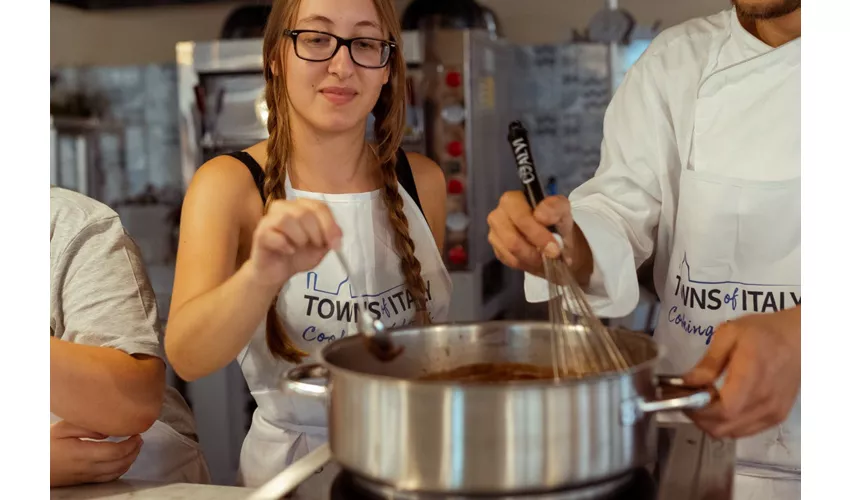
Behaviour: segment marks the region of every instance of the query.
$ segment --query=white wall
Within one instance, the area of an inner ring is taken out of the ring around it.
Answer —
[[[102,11],[86,11],[50,3],[50,15],[51,67],[74,65],[128,65],[169,62],[175,60],[175,44],[180,41],[217,39],[228,15],[241,2],[222,2],[213,4]]]
[[[174,60],[174,47],[177,42],[187,40],[207,40],[217,38],[227,15],[241,3],[236,1],[202,5],[92,12],[51,4],[51,66],[78,65],[114,65],[168,62]],[[604,0],[477,0],[492,8],[500,20],[505,36],[520,43],[543,43],[561,41],[571,29],[585,27],[591,16],[606,4]],[[729,0],[620,0],[620,6],[632,13],[640,24],[650,25],[660,19],[664,28],[694,17],[707,15],[729,7]],[[411,0],[397,0],[400,14]]]

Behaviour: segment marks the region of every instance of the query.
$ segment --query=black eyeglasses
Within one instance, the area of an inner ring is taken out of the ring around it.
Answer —
[[[326,32],[307,30],[287,30],[283,34],[293,38],[296,55],[301,59],[313,62],[321,62],[330,60],[335,56],[340,47],[344,46],[349,49],[349,54],[353,62],[361,67],[373,69],[382,68],[388,64],[391,53],[397,45],[389,41],[366,37],[344,38]]]

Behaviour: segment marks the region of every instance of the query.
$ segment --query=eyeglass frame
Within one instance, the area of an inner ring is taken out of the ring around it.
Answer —
[[[386,67],[390,63],[392,54],[397,48],[397,44],[393,41],[369,37],[360,37],[344,38],[327,32],[315,30],[296,30],[284,29],[283,34],[291,38],[293,42],[293,47],[297,57],[303,60],[311,62],[325,62],[334,58],[342,46],[348,47],[349,57],[353,63],[361,67],[368,69],[381,69]],[[336,47],[329,57],[322,59],[308,59],[298,55],[297,40],[298,35],[304,33],[315,33],[329,36],[333,38],[337,41]],[[351,48],[351,44],[357,40],[369,40],[384,43],[389,46],[389,53],[387,57],[387,61],[381,66],[367,66],[357,62],[354,58]]]

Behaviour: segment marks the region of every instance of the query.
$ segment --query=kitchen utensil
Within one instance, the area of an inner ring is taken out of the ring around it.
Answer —
[[[473,494],[500,494],[547,491],[612,478],[651,460],[656,446],[654,412],[703,408],[712,398],[712,389],[685,388],[681,378],[653,376],[660,353],[651,336],[615,329],[615,341],[630,363],[628,370],[591,375],[578,379],[520,381],[496,384],[419,380],[422,376],[471,364],[518,362],[547,367],[551,364],[550,322],[496,321],[399,327],[385,333],[404,351],[391,362],[377,361],[362,341],[348,336],[323,347],[317,355],[317,363],[298,366],[288,372],[283,383],[287,391],[327,400],[329,443],[336,463],[359,475],[401,490]],[[559,325],[572,335],[588,334],[582,325]],[[684,393],[668,399],[661,390],[682,386]],[[309,379],[328,379],[325,386],[302,382]]]
[[[357,305],[354,304],[355,317],[361,334],[370,352],[379,359],[386,361],[390,361],[396,357],[401,353],[401,349],[394,345],[386,334],[387,330],[381,321],[372,317],[370,313],[364,310],[362,313],[358,313]],[[349,279],[353,280],[353,275],[346,259],[339,250],[334,250],[335,253]]]
[[[331,458],[331,452],[328,445],[324,444],[317,448],[301,459],[293,463],[270,481],[249,495],[248,500],[280,500],[289,494],[310,477],[321,467],[325,465]]]
[[[556,377],[569,375],[582,376],[608,371],[623,371],[629,366],[606,328],[596,316],[586,298],[584,293],[563,257],[550,258],[543,256],[544,275],[550,286],[549,319],[552,323],[552,362]],[[508,136],[526,197],[533,210],[545,199],[534,163],[526,129],[518,120],[510,123]],[[549,227],[559,244],[563,249],[563,240],[555,227]],[[561,324],[581,325],[581,330],[559,328]],[[579,336],[571,334],[580,330]]]

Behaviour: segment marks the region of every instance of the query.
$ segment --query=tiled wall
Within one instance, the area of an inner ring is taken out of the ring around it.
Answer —
[[[54,94],[80,91],[97,94],[106,101],[109,117],[124,127],[125,155],[119,155],[116,141],[109,136],[99,143],[107,176],[126,178],[127,192],[116,192],[116,182],[110,182],[110,187],[105,196],[111,202],[134,196],[145,190],[148,185],[158,188],[181,188],[177,100],[176,67],[172,63],[155,65],[110,67],[79,67],[55,68],[53,72],[57,79],[54,85]],[[72,162],[73,149],[66,144],[62,144],[59,151],[64,164]]]

